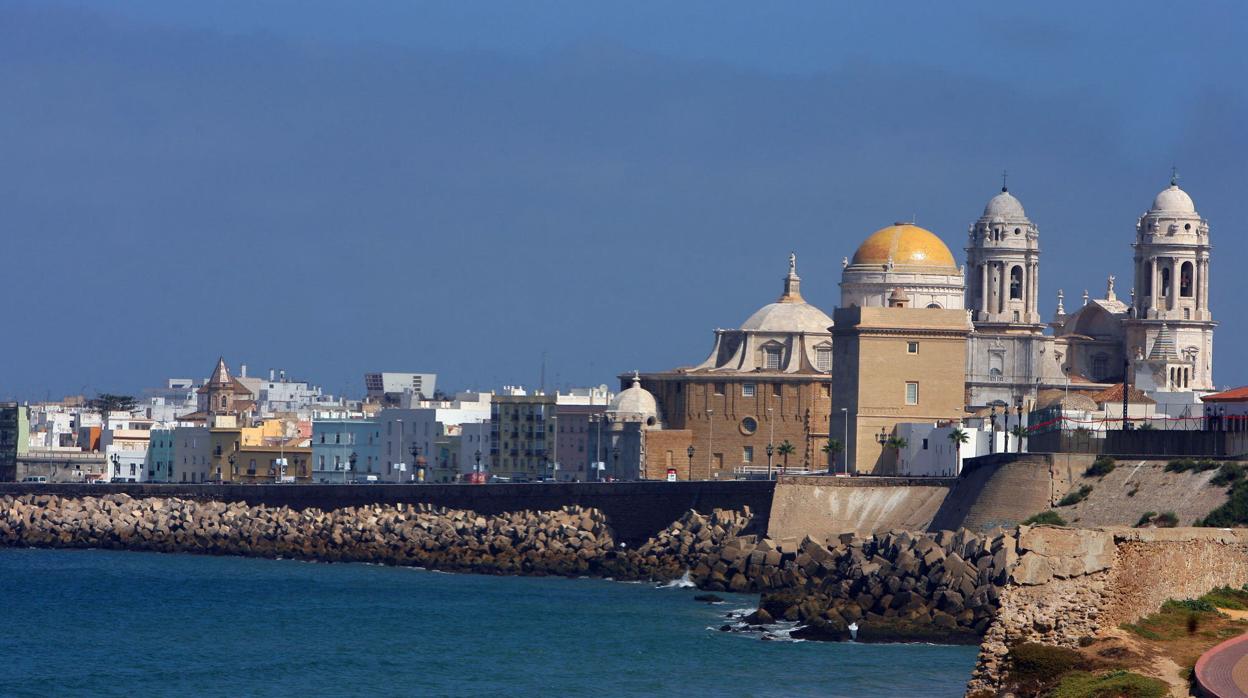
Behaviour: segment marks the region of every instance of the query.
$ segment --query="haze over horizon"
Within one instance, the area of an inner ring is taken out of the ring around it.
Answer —
[[[435,371],[444,390],[536,384],[545,351],[548,388],[612,383],[619,373],[691,365],[706,357],[715,327],[733,327],[779,294],[789,251],[796,251],[804,296],[829,313],[837,303],[841,263],[874,229],[909,218],[940,235],[962,262],[967,231],[1008,170],[1010,187],[1040,229],[1042,314],[1051,317],[1059,287],[1072,311],[1085,289],[1100,298],[1111,273],[1124,299],[1131,284],[1133,226],[1176,167],[1211,230],[1215,381],[1223,387],[1248,383],[1248,368],[1237,364],[1248,330],[1235,299],[1248,294],[1248,279],[1232,270],[1246,252],[1248,57],[1238,40],[1248,14],[1242,3],[1132,3],[1128,8],[1051,2],[1038,9],[979,3],[950,7],[916,3],[843,9],[818,2],[769,7],[737,2],[488,4],[266,0],[208,5],[168,0],[0,2],[0,156],[0,223],[9,241],[2,268],[13,308],[0,352],[0,399],[138,391],[172,377],[205,377],[219,355],[258,374],[274,366],[337,393],[360,396],[364,371]]]

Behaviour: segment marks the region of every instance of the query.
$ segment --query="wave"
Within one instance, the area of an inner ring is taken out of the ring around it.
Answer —
[[[687,569],[684,573],[681,578],[667,582],[668,583],[660,585],[656,588],[696,588],[697,585],[691,580],[691,572]]]

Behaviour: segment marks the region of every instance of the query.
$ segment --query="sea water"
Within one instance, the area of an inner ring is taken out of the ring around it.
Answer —
[[[349,695],[512,696],[961,696],[975,660],[976,648],[911,644],[881,645],[787,641],[783,627],[770,634],[720,632],[734,613],[755,607],[756,595],[721,594],[724,604],[696,603],[694,588],[589,579],[478,576],[369,565],[88,550],[0,549],[0,661],[0,696],[345,696]]]

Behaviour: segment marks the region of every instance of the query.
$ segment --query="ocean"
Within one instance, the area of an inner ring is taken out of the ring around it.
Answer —
[[[734,612],[753,610],[757,595],[719,594],[726,602],[712,605],[693,601],[697,590],[604,580],[463,575],[382,566],[91,550],[0,549],[1,696],[521,696],[961,696],[975,661],[976,647],[803,642],[760,639],[759,634],[719,632]]]

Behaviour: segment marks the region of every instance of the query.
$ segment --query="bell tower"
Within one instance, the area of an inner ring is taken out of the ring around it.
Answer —
[[[1209,306],[1209,267],[1211,247],[1208,222],[1200,217],[1190,196],[1178,186],[1178,173],[1173,171],[1169,187],[1157,194],[1151,207],[1137,221],[1134,249],[1134,295],[1127,335],[1128,356],[1132,357],[1133,376],[1144,369],[1145,357],[1157,356],[1159,341],[1170,360],[1165,382],[1173,390],[1213,390],[1212,367],[1212,344],[1214,323]],[[1183,362],[1183,366],[1174,365],[1175,360]]]
[[[966,309],[971,310],[975,327],[979,331],[1041,334],[1044,326],[1038,310],[1039,262],[1038,228],[1028,219],[1020,201],[1011,194],[1004,182],[1001,191],[988,202],[981,217],[969,227]]]

